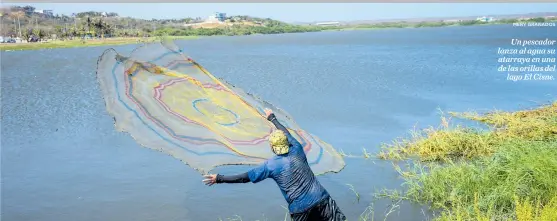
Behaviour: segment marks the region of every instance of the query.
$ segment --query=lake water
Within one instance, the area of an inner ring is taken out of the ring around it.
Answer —
[[[502,26],[488,26],[352,31],[228,37],[213,37],[176,43],[215,75],[258,95],[289,112],[302,127],[348,153],[361,154],[363,148],[375,153],[380,144],[405,135],[413,128],[439,124],[439,111],[483,111],[495,109],[512,110],[535,107],[557,98],[557,81],[507,81],[507,73],[497,72],[497,47],[508,47],[511,38],[543,39],[557,36],[557,29]],[[115,132],[112,118],[107,114],[95,76],[96,60],[107,47],[2,52],[1,93],[2,110],[1,129],[2,154],[1,159],[2,179],[1,214],[4,221],[145,220],[219,220],[239,215],[244,220],[284,220],[286,203],[272,179],[256,184],[248,184],[204,186],[200,174],[179,161],[159,152],[141,147],[127,134]],[[326,187],[350,220],[355,220],[373,200],[372,194],[375,190],[400,187],[401,181],[388,161],[347,158],[345,169],[339,173],[320,176],[320,181]],[[423,220],[424,213],[419,205],[404,204],[402,208],[389,216],[389,220]],[[378,201],[376,205],[376,218],[381,219],[389,201]],[[243,166],[215,170],[224,173],[240,173],[251,167]],[[116,46],[116,51],[128,53],[136,46]],[[359,203],[347,184],[351,184],[361,196]]]

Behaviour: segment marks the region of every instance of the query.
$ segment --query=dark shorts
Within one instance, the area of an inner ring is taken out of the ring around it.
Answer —
[[[302,213],[291,214],[292,221],[345,221],[346,217],[345,216],[340,209],[336,204],[336,203],[331,197],[327,197],[327,198],[321,201],[317,204],[308,210]]]

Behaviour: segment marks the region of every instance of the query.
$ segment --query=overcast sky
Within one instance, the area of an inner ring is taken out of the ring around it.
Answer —
[[[500,14],[518,14],[536,12],[557,12],[557,3],[530,3],[526,4],[512,3],[469,3],[465,4],[447,3],[421,3],[417,4],[403,3],[352,3],[320,4],[296,3],[220,3],[180,3],[96,3],[8,3],[2,5],[31,5],[39,9],[52,9],[55,13],[70,15],[75,12],[94,11],[116,12],[121,16],[127,16],[146,19],[157,18],[155,19],[194,17],[200,17],[205,18],[213,12],[224,12],[230,15],[248,15],[257,17],[270,18],[290,22],[333,21],[364,20],[408,18],[439,17],[495,15]]]

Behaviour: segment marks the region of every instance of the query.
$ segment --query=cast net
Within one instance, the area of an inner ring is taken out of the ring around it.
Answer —
[[[343,159],[333,147],[311,134],[301,129],[286,112],[212,75],[200,65],[188,56],[172,42],[162,42],[144,45],[134,50],[129,57],[120,55],[113,49],[106,50],[98,60],[97,75],[107,110],[114,118],[117,131],[127,132],[142,146],[161,151],[181,161],[202,173],[206,173],[218,166],[229,165],[250,165],[262,163],[267,159],[274,156],[267,138],[276,127],[263,116],[265,107],[273,110],[279,120],[303,146],[308,160],[315,174],[340,171],[345,165]]]

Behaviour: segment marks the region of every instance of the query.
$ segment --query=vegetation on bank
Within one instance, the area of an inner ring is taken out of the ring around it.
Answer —
[[[497,24],[511,24],[521,22],[556,22],[557,18],[552,18],[536,17],[538,18],[520,19],[502,19],[488,22],[479,20],[472,20],[450,21],[438,21],[416,22],[387,22],[372,24],[364,24],[345,26],[330,27],[327,29],[334,30],[364,29],[372,29],[395,28],[410,28],[433,27],[460,26],[482,25]]]
[[[34,12],[35,8],[31,6],[11,6],[0,9],[3,27],[0,31],[0,36],[14,36],[26,39],[35,36],[41,39],[68,39],[81,38],[86,36],[104,38],[121,37],[119,38],[167,36],[197,36],[230,35],[275,34],[284,33],[313,32],[331,30],[397,28],[437,27],[457,25],[504,24],[519,22],[546,22],[551,20],[544,18],[533,18],[525,20],[513,19],[505,19],[488,22],[474,20],[456,21],[404,22],[387,22],[371,24],[327,26],[305,25],[295,25],[267,18],[258,18],[244,15],[228,16],[225,21],[226,25],[219,25],[207,28],[192,26],[203,22],[203,18],[161,19],[141,19],[126,17],[120,17],[117,13],[111,12],[107,13],[90,11],[78,13],[74,16],[62,15],[51,15]]]
[[[149,37],[169,35],[174,36],[196,36],[229,35],[269,34],[322,31],[326,27],[294,25],[267,18],[259,18],[248,16],[230,16],[226,18],[225,25],[209,28],[196,28],[188,25],[201,23],[204,19],[198,18],[168,19],[153,19],[149,20],[126,17],[119,17],[117,13],[85,12],[77,13],[74,18],[66,15],[48,15],[34,12],[35,8],[31,6],[13,6],[9,8],[2,8],[1,13],[3,28],[0,32],[0,36],[15,36],[24,39],[29,39],[32,35],[42,39],[68,39],[81,38],[85,36],[102,38],[111,37]]]
[[[312,32],[324,31],[328,30],[332,31],[357,29],[403,28],[437,27],[457,25],[473,25],[488,24],[488,23],[479,21],[443,22],[432,22],[410,23],[403,22],[391,23],[385,23],[350,26],[309,26],[291,25],[271,20],[265,26],[233,25],[229,27],[221,28],[184,28],[166,27],[151,31],[145,29],[142,31],[125,29],[113,30],[113,26],[108,25],[103,22],[102,18],[96,19],[92,19],[88,18],[78,29],[63,30],[57,27],[55,37],[48,42],[27,44],[0,44],[0,50],[28,50],[50,48],[84,47],[93,46],[112,45],[129,44],[147,42],[151,42],[163,36],[165,36],[176,39],[190,39],[202,36],[222,36],[289,33]],[[29,28],[27,32],[23,31],[21,35],[23,39],[27,39],[33,36],[38,36],[39,39],[48,37],[49,32],[42,27],[38,29]],[[513,19],[508,19],[489,23],[490,24],[503,24],[516,22],[519,20]],[[523,22],[546,22],[551,21],[543,18],[536,18],[522,21]],[[96,36],[98,39],[81,38],[84,36]]]
[[[138,44],[143,43],[148,43],[157,41],[161,40],[161,37],[132,38],[111,38],[87,40],[80,39],[66,40],[55,40],[47,42],[37,43],[27,43],[5,44],[0,44],[0,50],[30,50],[45,49],[62,48],[85,47],[103,46],[110,45]],[[166,38],[171,39],[179,39],[183,40],[190,39],[196,39],[196,36],[172,36]]]
[[[378,154],[378,158],[398,161],[412,159],[404,169],[395,164],[395,167],[405,181],[406,191],[394,190],[384,190],[378,196],[390,197],[428,204],[435,210],[442,212],[435,220],[495,220],[544,221],[557,220],[557,157],[557,102],[554,103],[537,109],[514,112],[504,112],[498,111],[482,115],[471,113],[450,113],[454,116],[479,121],[489,125],[490,130],[482,130],[461,126],[452,126],[446,118],[442,118],[442,128],[430,128],[423,131],[413,132],[411,138],[398,140],[391,144],[383,146],[383,150]]]

